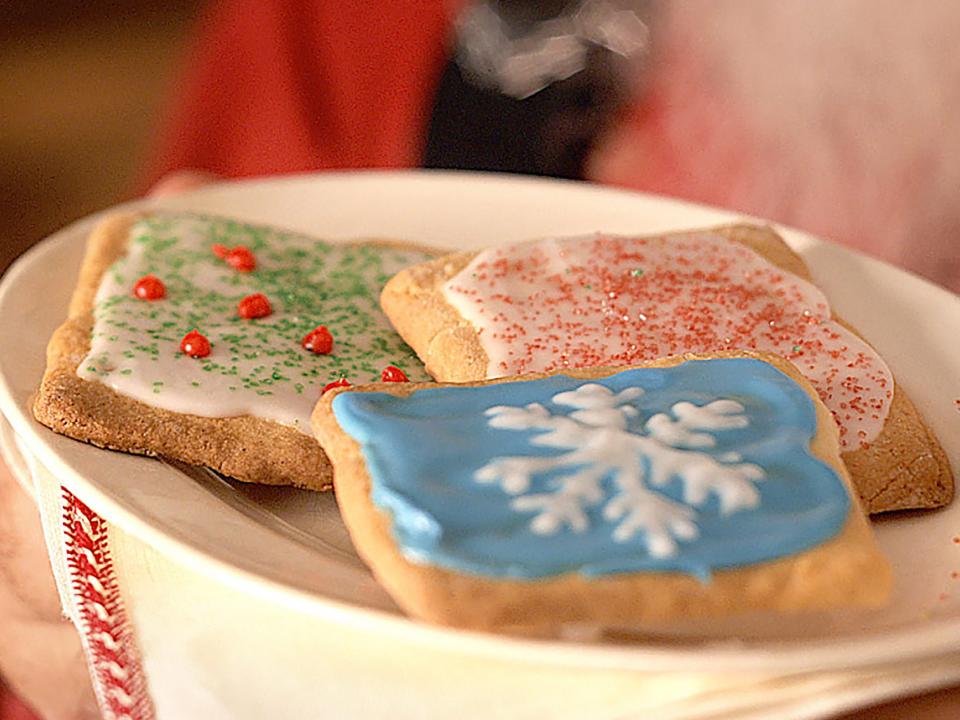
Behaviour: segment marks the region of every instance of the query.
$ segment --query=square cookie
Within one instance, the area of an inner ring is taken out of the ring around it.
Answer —
[[[953,477],[942,448],[881,357],[851,327],[832,313],[827,298],[812,282],[803,260],[769,227],[735,226],[647,237],[595,236],[546,239],[445,256],[402,271],[386,285],[381,300],[385,313],[438,381],[462,382],[567,368],[626,365],[689,352],[708,353],[731,350],[771,351],[790,360],[813,385],[839,424],[842,455],[868,513],[948,504],[953,494]]]
[[[603,368],[529,375],[461,385],[381,384],[338,390],[323,397],[313,414],[313,427],[334,464],[337,501],[356,548],[394,600],[409,614],[433,622],[478,629],[548,629],[568,623],[615,625],[689,617],[726,615],[760,608],[787,611],[883,604],[889,592],[892,572],[880,553],[839,458],[836,426],[813,390],[789,363],[770,355],[728,354],[721,356],[680,356],[626,369]]]
[[[417,381],[429,379],[416,357],[392,329],[376,302],[383,284],[396,271],[434,256],[430,250],[389,242],[328,243],[296,233],[224,219],[184,213],[156,212],[108,216],[91,234],[66,322],[54,333],[48,347],[46,369],[33,409],[37,419],[57,432],[107,448],[150,455],[161,455],[209,467],[240,480],[269,484],[288,484],[319,490],[331,487],[331,472],[327,458],[309,431],[310,412],[326,385],[342,380],[354,383],[377,381],[386,367]]]

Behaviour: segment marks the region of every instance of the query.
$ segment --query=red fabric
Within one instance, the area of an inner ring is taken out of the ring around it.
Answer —
[[[31,709],[3,684],[0,682],[0,720],[39,720],[38,716],[33,713]]]
[[[395,0],[384,4],[359,0],[219,0],[200,22],[198,39],[184,80],[176,90],[178,104],[165,125],[153,163],[146,175],[144,188],[174,169],[197,168],[232,177],[336,168],[401,167],[418,164],[435,88],[445,61],[449,18],[457,4],[448,0]]]
[[[465,0],[394,0],[386,4],[360,0],[218,0],[201,20],[185,78],[175,90],[176,105],[167,120],[139,191],[145,191],[166,174],[178,170],[198,168],[226,178],[339,168],[415,167],[420,161],[436,87],[447,56],[452,20]],[[660,72],[636,112],[625,118],[621,132],[630,138],[630,148],[618,148],[621,161],[596,161],[588,175],[599,181],[723,204],[723,192],[711,176],[700,183],[678,159],[683,157],[668,126],[677,97],[661,80],[684,76],[684,103],[697,102],[705,111],[692,116],[709,118],[716,109],[706,80],[685,53],[671,53],[677,72]],[[705,121],[685,129],[684,141],[710,131],[713,125]],[[740,158],[739,145],[730,154],[732,162]],[[727,173],[743,162],[726,164]]]

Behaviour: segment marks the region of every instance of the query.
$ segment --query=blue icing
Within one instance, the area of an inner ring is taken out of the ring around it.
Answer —
[[[767,363],[745,358],[690,361],[674,367],[635,369],[588,381],[562,376],[477,387],[440,387],[421,390],[406,399],[379,392],[338,394],[332,406],[340,426],[360,444],[371,479],[373,504],[393,515],[392,532],[403,554],[412,561],[485,576],[537,578],[573,571],[589,576],[648,571],[678,571],[706,578],[713,569],[744,566],[798,553],[836,536],[846,521],[851,502],[837,473],[808,452],[816,421],[812,401],[794,381]],[[693,483],[686,471],[667,472],[662,484],[656,485],[653,473],[667,466],[645,450],[654,442],[644,424],[661,412],[675,425],[674,405],[684,401],[702,407],[720,399],[740,404],[712,415],[735,416],[735,427],[693,431],[715,444],[690,451],[689,442],[667,443],[668,458],[710,463],[705,499],[684,496]],[[563,519],[539,534],[532,529],[544,508],[529,496],[555,496],[565,481],[598,469],[593,492],[578,496],[584,522],[580,532]],[[581,410],[554,396],[575,390],[582,398],[585,385],[601,385],[604,399],[629,388],[642,388],[640,397],[603,401],[623,428],[597,433],[598,421],[578,414],[579,425],[570,417]],[[674,508],[659,529],[642,523],[618,540],[615,535],[627,516],[611,514],[631,486],[647,499],[626,505],[641,514],[651,498]],[[491,470],[498,458],[542,459],[546,466],[525,476],[529,487],[509,491],[503,474]],[[503,410],[485,414],[493,406],[510,406],[509,413],[546,418],[537,427],[515,428]],[[722,474],[732,477],[733,499],[724,513],[719,493],[708,482]],[[600,464],[569,456],[586,443],[594,448]],[[620,470],[633,462],[645,475],[639,479]],[[566,425],[565,431],[542,427],[542,423]],[[537,402],[541,409],[522,409]]]

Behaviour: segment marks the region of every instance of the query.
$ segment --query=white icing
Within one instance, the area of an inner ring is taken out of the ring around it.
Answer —
[[[681,401],[670,408],[675,419],[660,413],[644,426],[645,434],[630,433],[626,421],[638,411],[627,403],[643,394],[639,388],[631,388],[616,394],[604,386],[592,383],[553,396],[552,401],[557,404],[580,409],[569,415],[554,415],[538,402],[521,407],[497,406],[486,410],[490,427],[513,430],[546,430],[530,439],[531,444],[572,450],[553,457],[498,457],[477,470],[473,478],[480,483],[497,483],[514,498],[509,506],[520,513],[535,513],[528,526],[534,534],[551,535],[565,528],[581,533],[590,528],[586,509],[607,501],[602,510],[605,519],[619,521],[611,535],[618,543],[630,540],[637,532],[643,532],[650,554],[659,558],[675,556],[678,542],[698,538],[695,507],[703,505],[711,495],[717,496],[722,514],[758,506],[759,494],[753,484],[766,477],[761,467],[741,462],[738,454],[725,454],[720,460],[693,448],[715,446],[715,438],[707,432],[747,427],[748,421],[739,402],[722,399],[700,406]],[[535,475],[567,467],[572,469],[555,481],[552,491],[526,494]],[[673,478],[679,478],[683,486],[683,503],[676,502],[654,489],[665,485]],[[607,500],[600,481],[611,475],[619,492]]]
[[[284,311],[283,298],[271,297],[272,315],[241,325],[235,317],[236,300],[260,290],[254,283],[255,275],[290,271],[290,252],[303,257],[299,286],[284,287],[284,292],[306,293],[332,286],[329,275],[308,268],[355,268],[355,274],[375,283],[378,275],[388,276],[429,256],[423,253],[389,248],[378,254],[379,267],[359,267],[343,260],[356,252],[348,245],[328,245],[310,237],[193,215],[157,214],[132,226],[126,254],[105,273],[95,297],[95,320],[89,353],[76,370],[80,377],[105,384],[123,395],[166,410],[208,417],[254,416],[279,422],[309,434],[310,414],[324,386],[338,377],[343,367],[370,366],[366,373],[344,372],[353,383],[376,381],[384,365],[401,363],[412,381],[429,379],[420,365],[390,328],[377,303],[378,288],[375,284],[360,292],[344,270],[335,294],[316,305],[329,312],[310,318]],[[172,251],[161,260],[172,274],[181,262],[189,269],[189,289],[178,294],[176,307],[170,300],[176,289],[169,278],[159,273],[167,285],[167,298],[153,302],[130,300],[133,283],[151,270],[145,244],[134,240],[143,232],[170,239]],[[184,333],[193,327],[187,319],[193,312],[203,314],[202,331],[214,346],[208,361],[235,368],[233,373],[205,370],[205,362],[185,357],[179,346]],[[239,245],[266,238],[268,245],[256,254],[256,273],[238,273],[211,252],[211,244]],[[259,346],[284,348],[296,360],[296,366],[283,365],[259,350],[231,353],[226,338],[244,332],[259,333]],[[333,355],[317,356],[299,346],[300,326],[310,327],[326,323],[335,336]],[[211,314],[200,296],[206,291],[228,296],[231,313]],[[152,340],[145,332],[161,328],[164,322],[171,323],[162,340]],[[267,374],[267,383],[247,386],[243,379]],[[132,347],[154,343],[157,353],[131,352]],[[319,249],[325,249],[322,264],[310,262]],[[273,381],[271,368],[287,380]],[[390,351],[378,350],[386,336]],[[129,321],[127,328],[114,325],[117,320]]]
[[[679,402],[670,409],[676,419],[672,419],[667,414],[659,413],[651,417],[644,426],[647,432],[661,442],[676,447],[703,448],[716,446],[716,439],[712,434],[703,432],[694,432],[700,430],[717,430],[742,428],[748,425],[747,419],[742,414],[745,408],[737,402],[729,400],[717,400],[706,406],[700,407],[688,402]]]
[[[606,365],[621,366],[680,353],[748,349],[771,351],[791,360],[812,383],[841,426],[841,446],[853,449],[874,439],[882,429],[892,399],[893,377],[885,363],[867,343],[832,319],[827,297],[814,285],[779,268],[744,246],[714,234],[699,233],[669,238],[632,238],[604,235],[550,239],[489,249],[478,254],[466,267],[443,286],[444,299],[475,327],[488,360],[487,377]]]

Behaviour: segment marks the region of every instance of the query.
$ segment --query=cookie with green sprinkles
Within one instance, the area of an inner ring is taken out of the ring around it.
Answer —
[[[66,321],[54,334],[48,347],[47,368],[33,408],[36,418],[54,431],[107,448],[167,457],[210,467],[239,480],[324,490],[332,486],[329,461],[310,433],[310,412],[327,386],[377,381],[386,376],[417,382],[430,379],[418,358],[393,330],[377,303],[381,288],[395,272],[436,255],[426,248],[388,241],[329,243],[300,234],[228,219],[187,213],[153,212],[109,216],[91,234]]]

